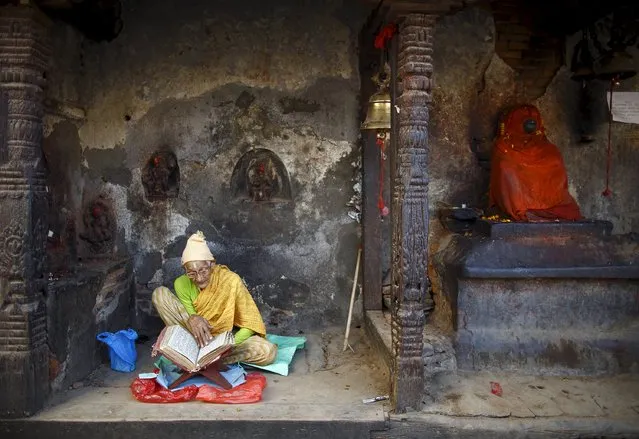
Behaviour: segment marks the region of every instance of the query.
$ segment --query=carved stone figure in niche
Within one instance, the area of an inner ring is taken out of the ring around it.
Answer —
[[[248,200],[255,202],[272,202],[290,200],[291,196],[290,184],[287,172],[282,162],[272,151],[265,149],[256,149],[249,152],[242,156],[236,165],[231,178],[231,185],[234,190],[234,195],[238,198]]]
[[[280,193],[280,182],[272,161],[268,160],[263,161],[259,161],[254,160],[247,171],[247,175],[249,187],[249,196],[254,201],[270,201],[274,193]]]
[[[111,208],[107,200],[101,196],[85,207],[83,214],[84,232],[80,234],[80,237],[89,244],[91,251],[95,254],[102,254],[109,253],[113,247],[115,235],[115,222],[113,217]]]
[[[177,197],[179,190],[180,175],[178,163],[176,156],[172,152],[166,151],[160,151],[153,154],[144,168],[142,174],[142,181],[147,199],[151,201],[168,199]]]
[[[490,206],[495,206],[516,220],[521,221],[576,220],[582,219],[579,207],[569,192],[567,174],[561,154],[556,146],[547,139],[541,117],[537,108],[531,105],[522,105],[508,112],[500,124],[500,132],[492,152],[490,190]]]

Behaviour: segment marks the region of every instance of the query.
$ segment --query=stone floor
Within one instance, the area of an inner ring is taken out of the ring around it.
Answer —
[[[485,371],[467,372],[457,370],[453,365],[431,375],[426,384],[427,390],[422,411],[390,415],[390,430],[383,432],[375,432],[370,436],[375,439],[398,438],[406,439],[427,437],[442,438],[564,438],[582,437],[613,438],[639,438],[639,375],[619,375],[611,377],[547,377]],[[367,312],[368,321],[377,348],[388,351],[383,356],[390,357],[390,317],[387,313]],[[423,340],[431,342],[442,335],[433,333],[427,324]],[[491,382],[499,383],[502,391],[501,397],[491,393]]]
[[[437,377],[431,385],[433,398],[427,400],[423,410],[424,413],[466,417],[520,418],[563,417],[604,417],[629,420],[639,424],[639,375],[592,378],[523,376],[511,374],[483,372],[458,372]],[[501,397],[491,393],[491,382],[499,383],[502,391]]]
[[[443,372],[435,375],[428,384],[430,397],[426,399],[422,411],[389,415],[388,401],[364,405],[361,399],[389,393],[388,368],[368,342],[376,339],[366,337],[362,329],[352,330],[350,341],[353,350],[342,351],[344,331],[340,328],[309,334],[306,349],[297,352],[288,377],[266,373],[268,384],[261,402],[248,405],[221,405],[196,402],[167,405],[146,404],[134,401],[128,386],[137,373],[151,370],[150,344],[140,347],[139,367],[135,374],[120,374],[104,366],[86,380],[59,394],[46,409],[28,420],[0,421],[0,438],[46,438],[90,437],[98,439],[123,437],[136,438],[212,437],[225,439],[262,438],[408,439],[413,438],[509,438],[639,438],[639,375],[591,378],[536,377],[502,373],[476,372]],[[491,382],[500,383],[502,396],[491,394]],[[382,345],[389,341],[388,333],[378,336]]]
[[[150,356],[150,342],[139,347],[138,369],[132,374],[117,373],[104,365],[83,382],[76,383],[68,390],[58,395],[48,407],[32,418],[5,424],[7,436],[3,436],[3,425],[0,421],[0,437],[37,437],[44,433],[50,438],[83,435],[95,431],[97,425],[113,431],[98,437],[175,437],[166,421],[179,422],[191,422],[188,427],[196,429],[199,424],[204,431],[217,430],[215,437],[230,438],[255,437],[245,431],[259,431],[263,426],[287,433],[284,437],[324,437],[325,428],[336,429],[337,437],[358,438],[370,437],[370,430],[387,428],[388,401],[364,404],[361,399],[389,394],[388,370],[367,342],[362,329],[353,328],[349,339],[352,350],[342,351],[344,337],[342,328],[332,328],[319,333],[307,334],[306,349],[296,351],[289,375],[285,376],[264,372],[268,383],[260,403],[239,405],[210,404],[197,401],[174,404],[149,404],[136,401],[130,393],[129,385],[138,373],[152,371],[153,360]],[[150,435],[124,429],[126,424],[133,426],[138,420],[154,427],[154,434]],[[58,434],[53,426],[64,424],[65,428]],[[262,429],[259,438],[274,437]],[[321,421],[329,427],[319,427]]]

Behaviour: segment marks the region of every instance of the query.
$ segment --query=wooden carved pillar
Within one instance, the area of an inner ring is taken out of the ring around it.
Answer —
[[[399,23],[396,69],[393,73],[397,79],[395,102],[399,111],[393,111],[393,118],[398,118],[397,131],[392,163],[394,167],[392,183],[392,250],[391,271],[393,300],[392,335],[394,360],[392,390],[393,403],[397,412],[404,412],[408,408],[419,409],[424,387],[422,352],[423,348],[424,312],[424,303],[428,288],[427,270],[428,224],[428,174],[427,169],[429,106],[431,99],[432,56],[435,15],[409,14]]]
[[[45,297],[46,281],[45,247],[47,228],[47,194],[42,159],[42,140],[43,90],[50,52],[47,33],[48,21],[38,10],[27,6],[7,6],[0,9],[0,102],[4,114],[0,114],[0,398],[0,417],[30,416],[43,406],[49,387]]]

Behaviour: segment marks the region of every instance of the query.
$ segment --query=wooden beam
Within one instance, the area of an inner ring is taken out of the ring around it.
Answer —
[[[362,244],[363,252],[362,256],[363,302],[364,310],[382,310],[382,256],[381,223],[379,211],[377,207],[377,196],[379,188],[379,149],[376,144],[376,134],[374,130],[367,130],[362,133]],[[378,28],[380,24],[374,13],[368,26],[364,28],[360,35],[360,76],[361,80],[360,93],[361,104],[360,113],[360,121],[364,120],[366,116],[367,105],[369,98],[376,90],[371,78],[379,62],[379,55],[373,44],[375,35],[371,28]]]
[[[413,13],[429,14],[438,16],[456,12],[480,2],[477,0],[391,0],[384,0],[384,4],[386,8],[388,20],[395,20],[402,16]]]
[[[409,14],[400,22],[398,38],[397,68],[392,74],[397,75],[396,100],[400,113],[392,112],[393,118],[398,117],[398,132],[396,146],[393,151],[394,173],[392,183],[392,237],[391,278],[393,295],[392,330],[394,362],[392,388],[392,399],[397,412],[420,409],[424,386],[422,353],[425,318],[424,305],[428,287],[427,273],[428,259],[428,172],[427,163],[429,147],[428,142],[429,107],[431,99],[432,54],[436,15]]]
[[[364,310],[382,310],[382,243],[380,214],[377,205],[377,193],[379,189],[380,164],[379,157],[379,149],[376,143],[376,134],[374,130],[367,130],[363,135],[363,162],[362,208],[363,246],[363,276]]]

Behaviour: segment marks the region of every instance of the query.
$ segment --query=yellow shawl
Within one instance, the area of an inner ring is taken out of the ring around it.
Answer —
[[[207,287],[199,293],[194,303],[197,314],[207,319],[211,325],[213,335],[232,330],[234,326],[249,329],[262,336],[266,334],[263,320],[255,303],[240,277],[225,266],[215,265],[212,271],[210,281]]]

